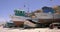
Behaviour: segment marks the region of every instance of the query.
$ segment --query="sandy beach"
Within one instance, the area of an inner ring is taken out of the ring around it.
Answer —
[[[53,29],[45,28],[41,28],[29,29],[17,29],[7,28],[3,28],[1,25],[0,30],[0,32],[60,32],[60,29]]]

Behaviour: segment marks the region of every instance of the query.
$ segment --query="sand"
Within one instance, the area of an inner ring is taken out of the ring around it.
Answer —
[[[45,28],[41,28],[29,29],[22,29],[16,28],[18,29],[7,28],[3,28],[1,25],[0,30],[0,32],[60,32],[60,29],[53,29]]]

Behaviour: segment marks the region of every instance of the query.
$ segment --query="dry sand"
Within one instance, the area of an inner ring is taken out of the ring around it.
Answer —
[[[60,32],[60,29],[52,29],[46,28],[42,28],[30,29],[26,29],[20,30],[22,29],[16,29],[4,28],[1,26],[0,28],[0,32]]]

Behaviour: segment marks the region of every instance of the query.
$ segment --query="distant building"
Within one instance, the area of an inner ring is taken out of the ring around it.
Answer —
[[[55,6],[53,7],[54,9],[56,14],[60,14],[60,6]]]

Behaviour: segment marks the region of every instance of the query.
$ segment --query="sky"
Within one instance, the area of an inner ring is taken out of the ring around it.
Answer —
[[[38,9],[40,9],[45,6],[51,7],[55,6],[59,6],[60,4],[60,0],[51,0],[53,1],[49,0],[0,0],[0,21],[9,21],[10,19],[9,15],[13,15],[14,13],[14,9],[19,9],[23,10],[28,11],[28,9],[29,7],[29,11],[32,12]],[[25,8],[24,6],[25,4]]]

